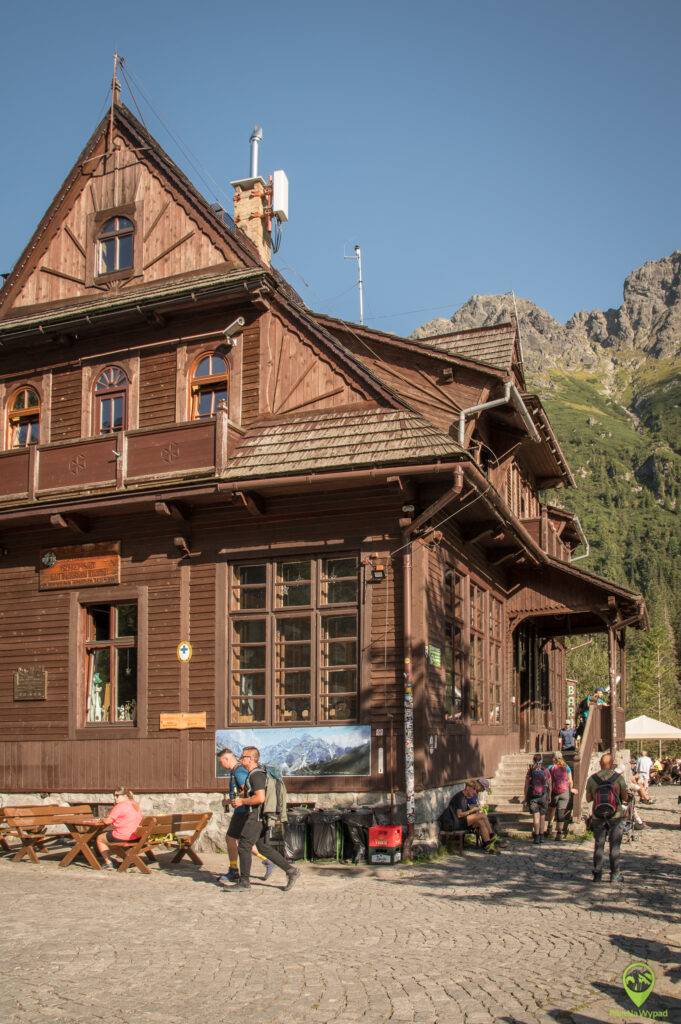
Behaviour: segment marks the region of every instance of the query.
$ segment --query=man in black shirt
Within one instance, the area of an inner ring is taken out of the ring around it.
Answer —
[[[286,892],[292,888],[301,873],[275,849],[267,843],[267,827],[262,815],[262,808],[266,799],[267,771],[259,765],[259,750],[254,747],[244,747],[240,761],[250,774],[245,784],[246,796],[233,798],[230,803],[233,808],[243,807],[247,808],[248,817],[241,831],[238,844],[240,879],[238,883],[227,891],[247,891],[250,887],[250,876],[252,856],[252,848],[254,844],[259,852],[287,874]]]
[[[477,788],[473,781],[467,781],[462,790],[455,795],[450,804],[455,823],[455,830],[465,830],[472,827],[479,833],[484,848],[490,847],[493,842],[493,831],[487,815],[481,810],[478,799]]]
[[[576,733],[575,727],[571,725],[570,721],[566,720],[564,727],[559,732],[559,749],[565,752],[575,752],[576,741],[575,737]]]

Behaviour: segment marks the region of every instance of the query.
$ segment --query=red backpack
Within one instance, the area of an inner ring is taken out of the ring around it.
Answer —
[[[530,766],[529,773],[529,783],[528,790],[530,799],[537,799],[545,795],[547,791],[547,782],[546,771],[541,764]]]
[[[560,795],[566,792],[569,787],[569,775],[567,767],[560,765],[553,765],[550,770],[553,782],[553,794]]]
[[[598,784],[594,794],[592,815],[600,820],[606,821],[613,818],[620,808],[621,804],[619,796],[619,776],[614,771],[607,779],[598,774],[594,776]]]

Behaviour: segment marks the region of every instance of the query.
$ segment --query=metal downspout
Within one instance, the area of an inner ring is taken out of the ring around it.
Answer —
[[[470,415],[484,411],[507,404],[511,404],[521,418],[531,439],[536,443],[541,443],[541,438],[526,406],[517,388],[513,382],[507,381],[504,387],[504,397],[476,405],[460,411],[459,416],[458,441],[461,446],[465,447],[465,421]]]

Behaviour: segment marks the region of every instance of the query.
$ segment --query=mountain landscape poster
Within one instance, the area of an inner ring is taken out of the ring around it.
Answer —
[[[228,746],[238,757],[244,747],[251,745],[259,748],[262,764],[277,768],[286,776],[361,776],[371,774],[371,725],[352,725],[348,726],[336,726],[251,729],[227,729],[215,731],[216,752]],[[216,755],[216,777],[224,777],[228,774],[217,761]]]

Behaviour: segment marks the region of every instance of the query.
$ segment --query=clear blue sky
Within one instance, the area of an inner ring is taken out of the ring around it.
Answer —
[[[681,248],[681,124],[681,4],[676,0],[572,0],[567,4],[533,0],[436,0],[425,4],[391,0],[232,3],[228,0],[119,0],[114,4],[36,0],[30,5],[6,4],[0,39],[1,206],[0,271],[10,269],[104,109],[114,46],[120,50],[154,107],[231,198],[228,182],[247,173],[249,131],[256,121],[263,125],[262,171],[284,167],[291,181],[291,212],[277,264],[311,306],[356,320],[356,294],[351,289],[355,266],[342,258],[358,240],[364,251],[369,323],[405,334],[429,317],[451,313],[473,293],[517,291],[564,319],[577,309],[619,305],[623,276],[641,263]],[[205,194],[207,189],[140,96],[141,109],[153,134]]]

